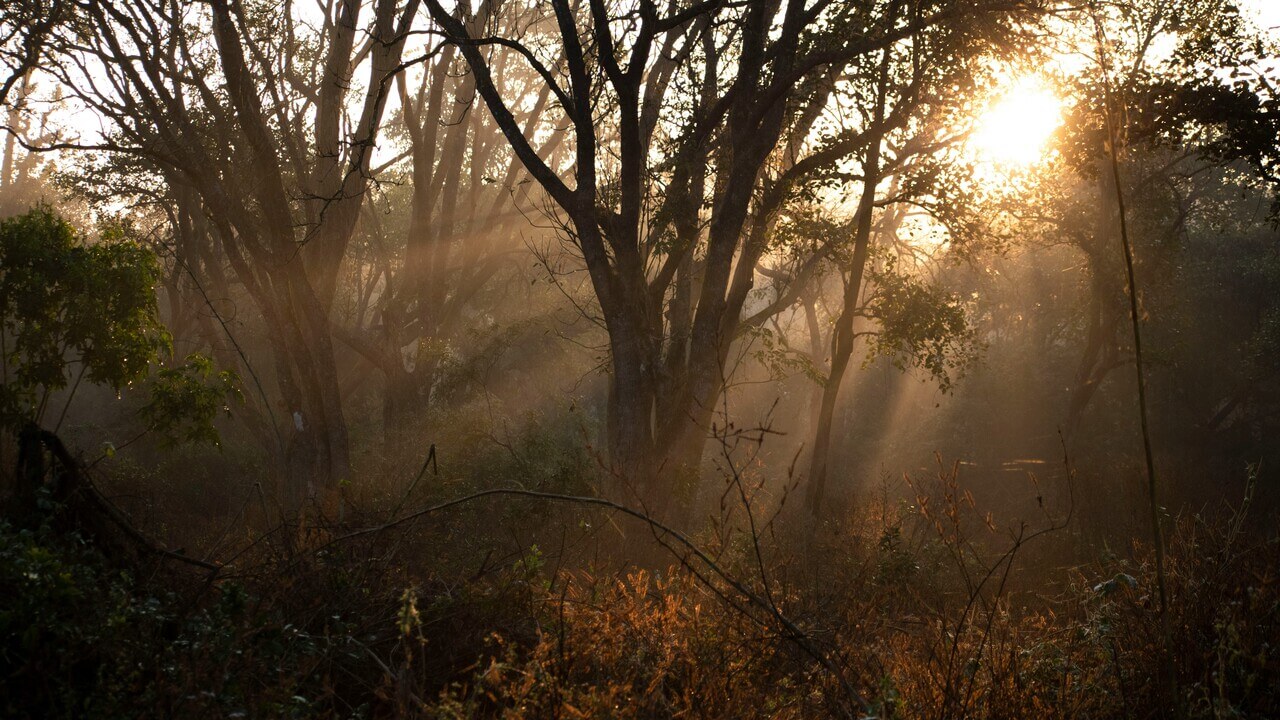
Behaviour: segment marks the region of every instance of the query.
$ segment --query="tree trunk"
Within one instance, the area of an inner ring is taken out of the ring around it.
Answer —
[[[652,368],[633,323],[623,319],[610,326],[613,371],[609,388],[609,400],[607,410],[607,426],[609,458],[614,486],[611,492],[624,499],[637,500],[646,506],[664,504],[665,498],[655,492],[655,482],[659,463],[655,445],[655,400]]]
[[[416,373],[404,369],[402,364],[398,364],[398,368],[386,373],[386,378],[382,412],[384,453],[389,460],[395,461],[400,459],[408,452],[413,450],[410,443],[417,420],[421,417],[425,401],[422,391],[424,385]]]
[[[863,165],[863,188],[855,219],[854,249],[840,315],[833,330],[831,370],[823,389],[811,459],[809,483],[804,504],[811,519],[818,517],[822,509],[827,486],[833,417],[841,386],[851,358],[855,339],[854,320],[859,304],[865,270],[869,255],[872,225],[877,189],[881,175],[881,158],[890,53],[886,49],[880,69],[874,125],[878,129],[869,133]]]
[[[1099,209],[1096,231],[1082,247],[1089,276],[1088,325],[1085,347],[1078,365],[1068,404],[1063,433],[1068,442],[1079,432],[1085,411],[1108,374],[1121,365],[1118,329],[1125,312],[1123,305],[1123,292],[1113,280],[1122,274],[1113,249],[1117,246],[1119,215],[1114,181],[1109,173],[1100,171],[1098,175]],[[1099,159],[1099,167],[1106,161]]]

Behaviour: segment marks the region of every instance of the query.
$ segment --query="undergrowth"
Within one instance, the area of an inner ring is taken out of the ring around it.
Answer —
[[[768,530],[755,543],[702,537],[716,563],[766,601],[755,608],[686,555],[672,555],[672,567],[643,569],[577,561],[526,542],[519,552],[477,559],[451,546],[456,526],[411,526],[342,543],[320,525],[258,537],[214,578],[161,561],[120,562],[87,537],[49,522],[0,522],[0,713],[6,717],[501,718],[674,717],[1089,718],[1174,716],[1159,683],[1162,648],[1150,552],[1138,543],[1084,565],[1050,568],[1030,553],[1038,529],[1020,524],[1004,528],[983,514],[947,472],[934,485],[917,484],[915,502],[886,503],[829,527],[798,556]],[[1273,717],[1280,713],[1276,570],[1280,554],[1274,530],[1248,531],[1243,512],[1177,517],[1170,534],[1168,576],[1180,713],[1195,718]],[[571,509],[557,521],[586,525]]]

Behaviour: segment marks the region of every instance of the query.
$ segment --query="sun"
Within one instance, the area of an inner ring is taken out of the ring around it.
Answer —
[[[978,157],[1006,167],[1019,167],[1033,164],[1044,156],[1050,139],[1062,122],[1062,102],[1039,78],[1026,78],[1018,81],[994,99],[978,119],[975,129],[970,139],[970,148]]]

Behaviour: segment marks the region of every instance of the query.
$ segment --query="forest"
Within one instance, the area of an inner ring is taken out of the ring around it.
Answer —
[[[0,718],[1280,718],[1280,3],[1275,0],[4,0],[0,15]]]

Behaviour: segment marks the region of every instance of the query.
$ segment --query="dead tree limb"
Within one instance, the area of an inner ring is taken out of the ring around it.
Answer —
[[[762,611],[782,629],[786,637],[836,679],[845,695],[864,708],[869,708],[868,704],[846,679],[841,669],[812,643],[806,633],[787,617],[771,602],[752,590],[721,567],[685,534],[660,522],[644,512],[603,498],[559,494],[512,488],[498,488],[477,492],[421,509],[381,525],[360,529],[334,538],[315,549],[313,554],[336,544],[390,530],[430,515],[483,499],[502,496],[526,498],[552,502],[603,508],[624,514],[645,523],[655,534],[658,542],[672,551],[684,566],[694,572],[695,577],[711,587],[710,579],[689,564],[689,555],[701,562],[706,568],[745,600],[747,604]],[[668,539],[689,553],[683,556],[669,543]]]

